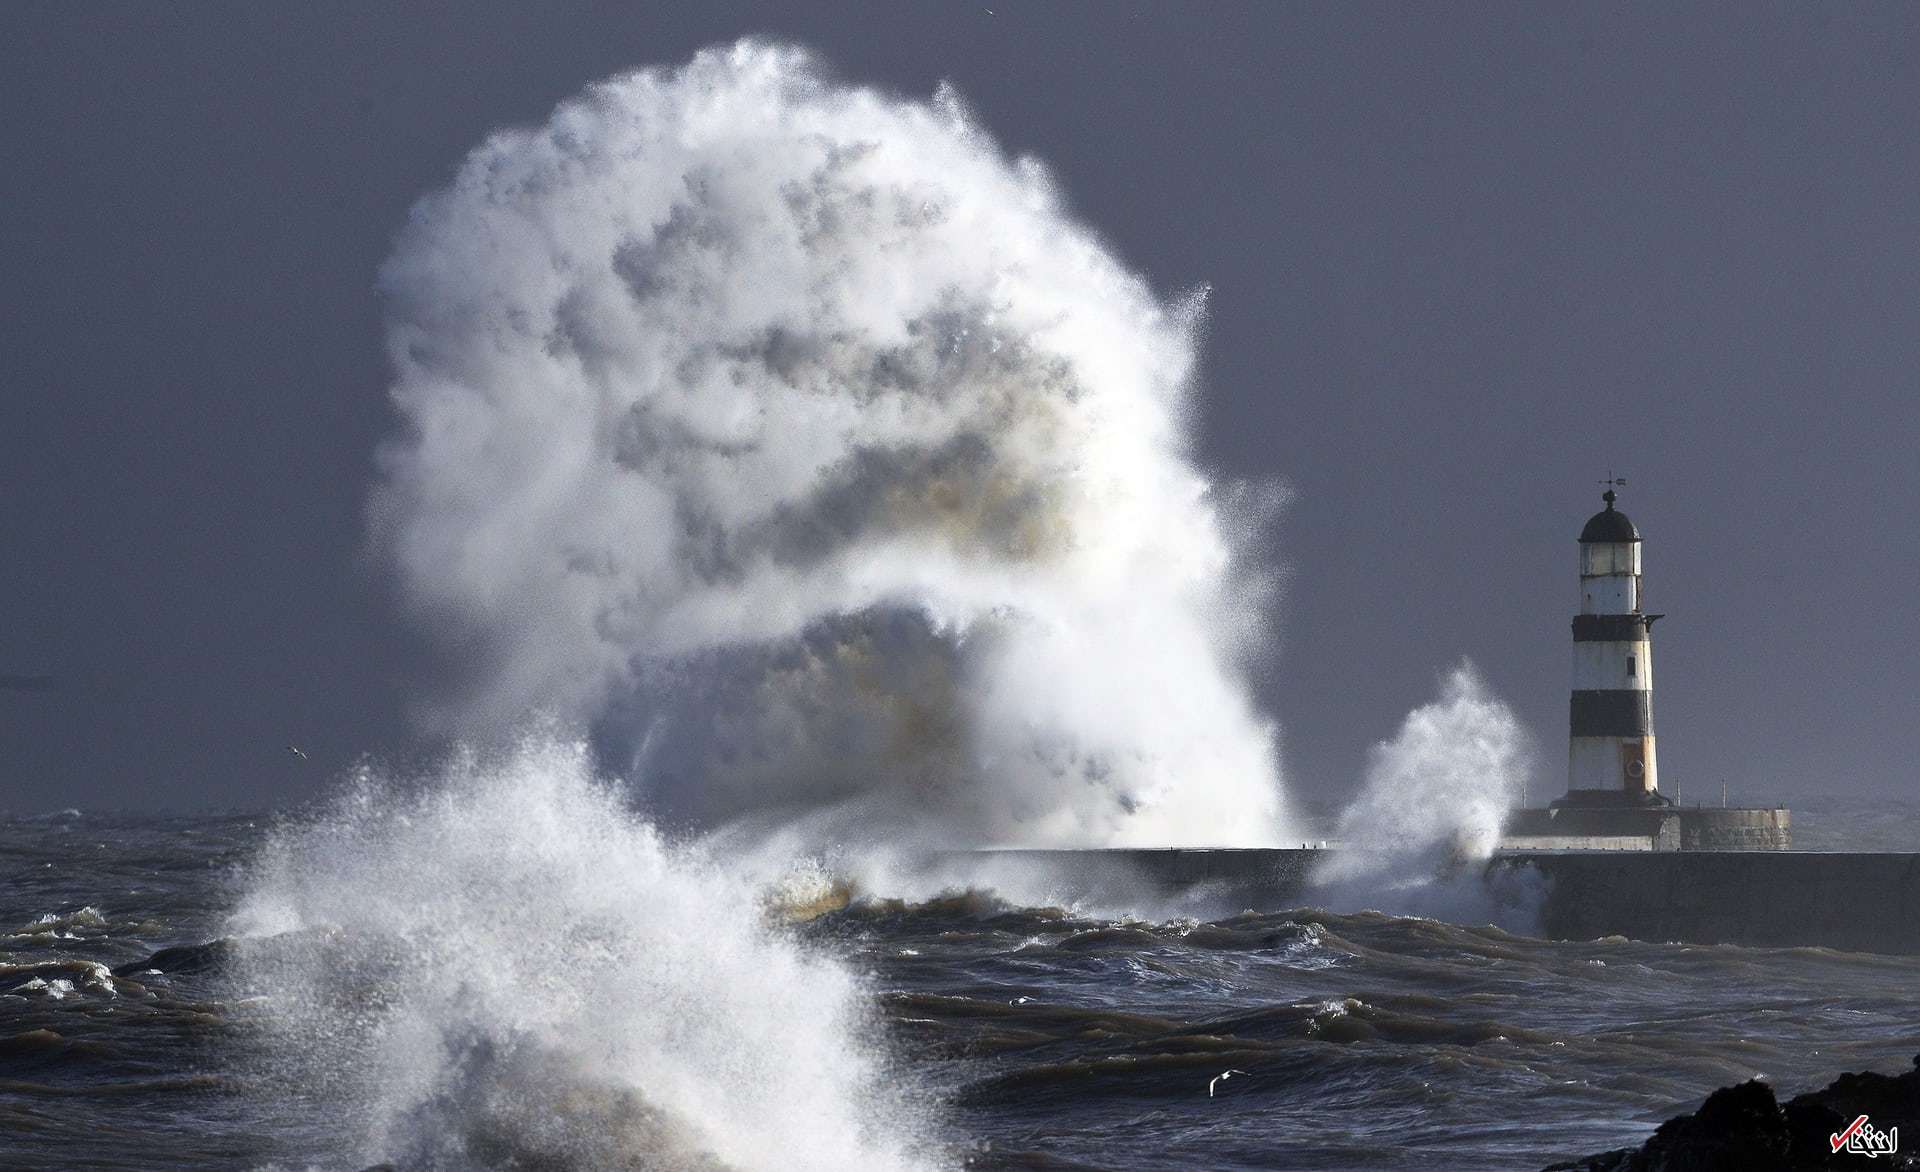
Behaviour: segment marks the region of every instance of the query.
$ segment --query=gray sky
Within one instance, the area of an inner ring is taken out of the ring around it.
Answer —
[[[1261,699],[1285,727],[1285,758],[1296,790],[1337,795],[1450,662],[1470,654],[1542,741],[1541,785],[1562,786],[1575,537],[1609,469],[1630,479],[1621,501],[1647,537],[1648,605],[1672,616],[1657,629],[1662,784],[1703,798],[1724,776],[1742,799],[1891,791],[1908,783],[1917,687],[1915,457],[1920,425],[1920,10],[1897,5],[1802,7],[1021,4],[991,5],[540,5],[536,7],[4,5],[0,18],[0,807],[264,805],[303,797],[361,752],[408,757],[407,695],[436,668],[358,552],[373,445],[391,427],[374,275],[413,199],[441,182],[490,128],[535,122],[590,80],[755,32],[811,44],[852,79],[922,96],[951,79],[1007,150],[1043,157],[1080,215],[1162,292],[1212,285],[1200,455],[1220,475],[1285,477],[1298,492],[1279,532],[1292,577]]]

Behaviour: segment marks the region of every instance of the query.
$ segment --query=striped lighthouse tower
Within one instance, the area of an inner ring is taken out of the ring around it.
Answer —
[[[1579,536],[1581,610],[1572,622],[1574,645],[1570,718],[1569,799],[1600,791],[1659,802],[1652,702],[1651,626],[1660,616],[1642,610],[1642,540],[1635,526],[1615,505],[1614,487],[1625,482],[1611,479],[1602,497],[1606,508],[1589,519]]]

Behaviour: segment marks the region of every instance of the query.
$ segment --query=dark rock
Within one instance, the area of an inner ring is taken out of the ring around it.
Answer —
[[[1865,1161],[1861,1155],[1833,1151],[1830,1138],[1864,1113],[1881,1132],[1899,1127],[1906,1141],[1920,1147],[1920,1057],[1916,1057],[1915,1068],[1895,1076],[1866,1072],[1843,1074],[1825,1089],[1797,1096],[1781,1106],[1770,1087],[1756,1080],[1712,1092],[1697,1112],[1667,1120],[1642,1147],[1616,1150],[1550,1166],[1547,1172],[1746,1172],[1750,1169],[1778,1169],[1784,1172],[1837,1169],[1920,1169],[1920,1160],[1910,1150]]]

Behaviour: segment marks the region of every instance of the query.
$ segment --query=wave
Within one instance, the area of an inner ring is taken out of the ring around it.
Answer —
[[[1037,161],[1005,157],[950,90],[916,101],[841,83],[803,49],[746,41],[596,84],[535,129],[498,132],[470,155],[451,184],[418,203],[383,273],[400,432],[385,445],[371,511],[374,542],[416,616],[443,641],[460,678],[422,712],[439,730],[485,738],[537,708],[596,728],[606,758],[640,780],[655,811],[703,825],[756,816],[813,840],[929,837],[949,843],[1264,843],[1288,839],[1274,734],[1246,687],[1276,589],[1261,543],[1281,494],[1274,486],[1215,486],[1188,455],[1201,295],[1163,302],[1069,214]]]
[[[290,1096],[318,1093],[352,1123],[351,1154],[408,1168],[915,1169],[935,1164],[931,1117],[874,1043],[860,984],[847,970],[770,924],[757,894],[697,849],[671,843],[627,809],[621,788],[594,780],[585,745],[532,740],[494,757],[464,756],[427,784],[409,787],[367,772],[320,817],[277,831],[253,869],[232,923],[235,996],[256,996],[257,1077]]]

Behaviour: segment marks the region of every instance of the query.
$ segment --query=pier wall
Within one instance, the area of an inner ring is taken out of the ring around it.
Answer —
[[[1879,953],[1920,954],[1920,853],[1613,850],[1502,851],[1481,866],[1480,881],[1509,878],[1511,872],[1531,869],[1546,878],[1539,929],[1550,938],[1587,939],[1616,935],[1645,940],[1759,946],[1814,946]],[[1088,894],[1140,890],[1206,895],[1212,907],[1272,911],[1315,905],[1314,868],[1339,848],[1324,850],[1124,850],[975,852],[1027,860],[1061,876]]]
[[[1542,911],[1542,928],[1549,937],[1583,939],[1612,935],[1651,940],[1774,946],[1819,946],[1855,951],[1920,954],[1920,855],[1905,853],[1840,853],[1704,850],[1672,852],[1517,852],[1496,857],[1488,867],[1533,867],[1549,877],[1548,895]]]

